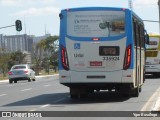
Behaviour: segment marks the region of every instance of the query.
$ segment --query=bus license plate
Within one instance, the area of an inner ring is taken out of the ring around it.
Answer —
[[[95,66],[102,66],[102,61],[90,61],[90,66],[94,67]]]

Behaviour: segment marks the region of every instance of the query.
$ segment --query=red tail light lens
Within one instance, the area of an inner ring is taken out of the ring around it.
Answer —
[[[125,70],[129,68],[131,63],[131,45],[129,45],[126,49],[125,53],[124,62],[123,69]]]
[[[65,70],[69,70],[69,64],[68,59],[67,52],[65,47],[61,46],[61,57],[62,65]]]
[[[9,70],[8,75],[12,75],[14,74],[10,71]]]
[[[101,39],[99,38],[92,38],[93,41],[99,41]]]
[[[28,73],[30,71],[26,70],[25,69],[24,73]]]

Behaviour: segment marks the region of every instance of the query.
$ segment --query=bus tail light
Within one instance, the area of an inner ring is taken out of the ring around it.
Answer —
[[[99,38],[92,38],[93,41],[97,41],[101,39]]]
[[[65,47],[61,46],[61,57],[62,65],[65,70],[69,70],[69,64],[68,59],[67,52]]]
[[[124,60],[123,69],[125,70],[129,68],[131,63],[131,45],[127,45],[129,46],[126,48]]]

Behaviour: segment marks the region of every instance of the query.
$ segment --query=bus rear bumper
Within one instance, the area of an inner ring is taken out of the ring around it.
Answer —
[[[61,70],[63,71],[59,71],[59,79],[61,84],[66,83],[70,84],[75,83],[73,84],[77,83],[80,84],[85,83],[83,84],[88,83],[107,83],[105,84],[110,83],[135,83],[133,82],[134,76],[133,71],[131,70],[124,71],[122,70],[110,72],[87,72],[67,71]]]

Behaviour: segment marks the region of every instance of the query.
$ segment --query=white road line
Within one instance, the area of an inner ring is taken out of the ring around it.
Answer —
[[[47,105],[40,106],[40,108],[44,108],[49,106],[51,104],[45,104]]]
[[[157,99],[153,108],[152,111],[160,111],[160,93],[159,94],[160,91],[160,86],[157,92],[159,93],[158,95],[158,99]]]
[[[159,87],[149,99],[146,103],[141,110],[142,111],[148,111],[148,109],[150,105],[151,102],[153,102],[157,95],[160,88]]]
[[[43,86],[45,87],[52,86],[49,84],[45,85]]]
[[[21,90],[22,91],[28,91],[32,89],[33,88],[30,88]]]
[[[31,111],[36,111],[38,109],[30,109],[32,110],[28,110]]]
[[[4,96],[8,94],[1,94],[0,96]]]
[[[155,104],[155,105],[152,110],[153,111],[160,111],[160,97],[159,97]]]
[[[44,108],[50,106],[50,104],[47,104],[43,105],[36,109],[37,108],[29,110],[30,111],[36,111],[42,108]],[[53,102],[54,103],[56,103],[64,100],[68,97],[70,96],[67,96],[67,97],[59,99]]]
[[[55,101],[52,103],[57,103],[66,99],[67,97],[63,98],[62,98]]]

